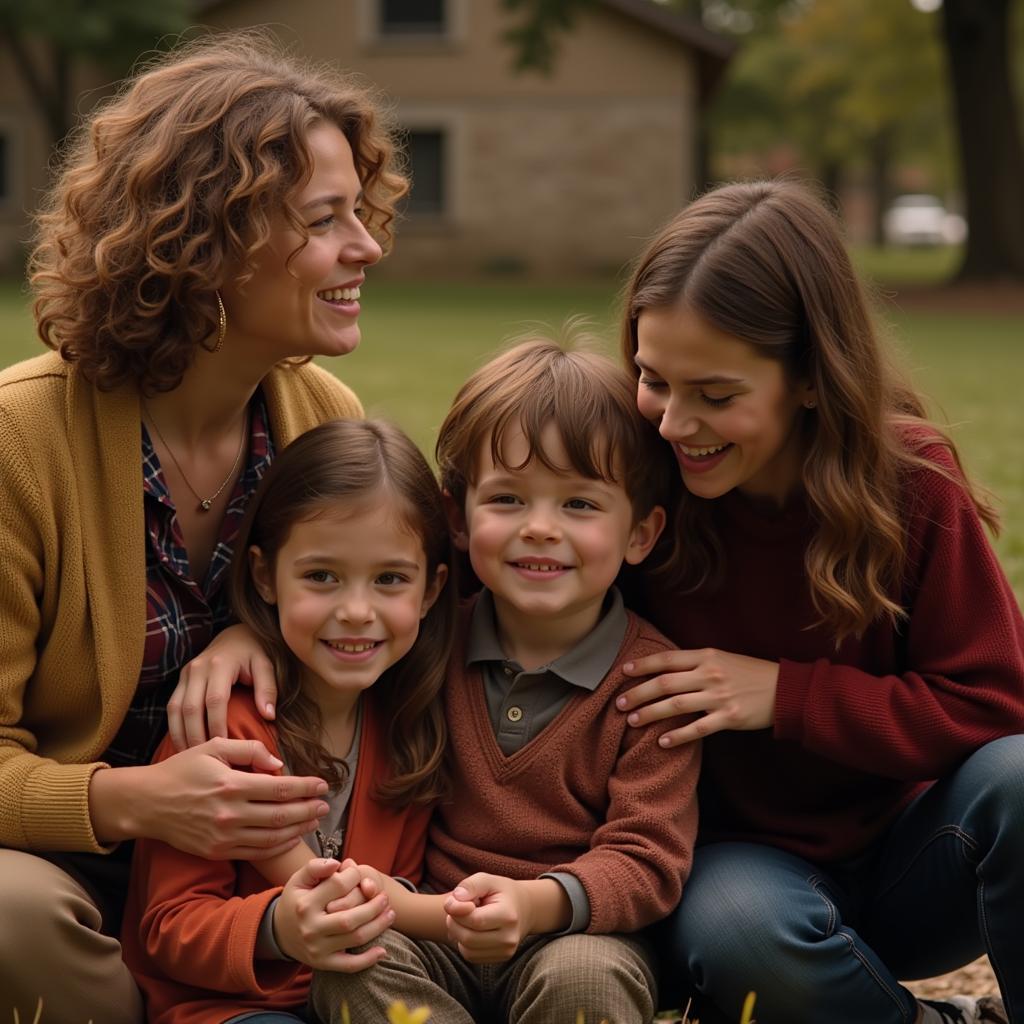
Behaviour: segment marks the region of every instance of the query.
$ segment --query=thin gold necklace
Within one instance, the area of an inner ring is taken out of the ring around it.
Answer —
[[[248,416],[245,417],[240,444],[234,460],[228,474],[213,494],[205,498],[199,494],[188,479],[180,463],[169,445],[163,436],[148,406],[142,402],[143,411],[188,488],[199,502],[198,510],[205,512],[210,510],[213,502],[225,488],[234,475],[240,460],[248,434]]]

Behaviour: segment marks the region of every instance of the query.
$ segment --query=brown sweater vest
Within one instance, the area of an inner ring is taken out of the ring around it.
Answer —
[[[650,624],[631,614],[623,643],[612,669],[593,693],[579,692],[544,731],[511,757],[502,754],[490,723],[479,671],[465,667],[464,650],[457,649],[452,658],[445,696],[454,779],[453,798],[439,808],[431,828],[426,865],[427,882],[437,891],[448,890],[470,874],[484,872],[528,880],[550,871],[570,872],[580,880],[591,903],[590,933],[631,932],[664,916],[678,903],[690,866],[697,821],[696,788],[700,752],[697,743],[667,751],[657,746],[658,735],[682,721],[659,723],[660,728],[631,728],[615,705],[616,696],[636,683],[621,672],[622,663],[672,647]]]

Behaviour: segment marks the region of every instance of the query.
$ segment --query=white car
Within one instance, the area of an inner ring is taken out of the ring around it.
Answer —
[[[892,245],[931,246],[958,244],[966,238],[966,223],[961,216],[948,212],[937,197],[923,194],[911,194],[898,197],[889,208],[883,219],[883,229],[887,243]]]

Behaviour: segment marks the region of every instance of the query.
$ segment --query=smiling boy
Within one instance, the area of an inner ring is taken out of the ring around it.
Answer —
[[[457,546],[466,552],[483,589],[464,609],[461,645],[453,656],[445,695],[454,793],[436,812],[426,858],[426,878],[433,895],[409,893],[387,883],[396,915],[395,926],[374,941],[388,949],[388,958],[358,975],[317,975],[312,1004],[324,1020],[339,1021],[343,1001],[355,1019],[380,1019],[393,1000],[430,1007],[433,1024],[467,1024],[480,1016],[536,1024],[586,1019],[641,1024],[651,1018],[656,1002],[648,950],[631,933],[666,915],[678,901],[689,869],[696,824],[697,745],[679,758],[665,758],[652,730],[629,730],[614,700],[629,685],[622,664],[671,647],[661,634],[626,610],[614,583],[624,563],[637,566],[651,551],[665,526],[664,500],[672,470],[653,431],[638,414],[630,378],[606,357],[539,340],[522,343],[484,366],[462,387],[440,431],[437,453]]]

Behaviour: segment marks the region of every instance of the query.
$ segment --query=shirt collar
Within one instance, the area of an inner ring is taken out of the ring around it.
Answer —
[[[590,691],[595,690],[614,664],[626,632],[628,620],[622,597],[617,588],[612,587],[607,595],[602,616],[595,627],[574,647],[559,658],[535,671],[554,673],[566,682]],[[466,649],[466,666],[479,662],[508,662],[498,638],[493,597],[489,590],[483,589],[473,609],[468,630]]]

